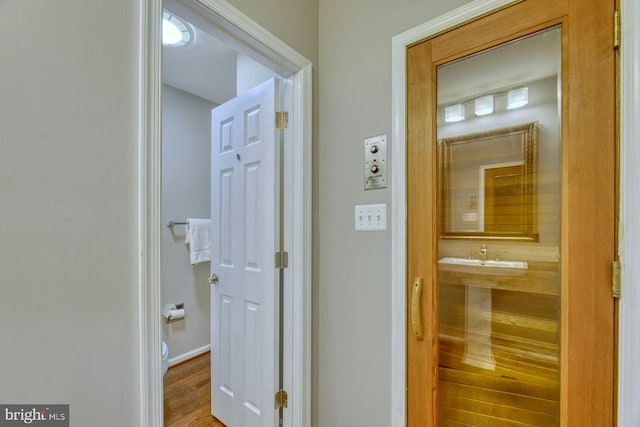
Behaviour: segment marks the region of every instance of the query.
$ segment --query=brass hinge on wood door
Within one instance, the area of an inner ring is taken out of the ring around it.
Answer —
[[[276,126],[277,129],[282,130],[286,129],[288,125],[288,112],[284,111],[278,111],[275,118]]]
[[[615,10],[614,13],[614,38],[613,45],[614,49],[618,49],[620,47],[621,41],[621,15],[619,10]]]
[[[286,391],[282,389],[276,392],[275,397],[275,409],[286,408],[287,408],[288,404],[288,395]]]
[[[618,299],[621,297],[621,266],[620,261],[613,261],[612,268],[612,294],[613,298]]]

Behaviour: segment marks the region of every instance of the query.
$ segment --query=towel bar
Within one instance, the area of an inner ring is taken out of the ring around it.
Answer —
[[[166,226],[170,228],[174,226],[175,225],[186,225],[187,223],[187,222],[169,221],[168,221],[166,225]]]

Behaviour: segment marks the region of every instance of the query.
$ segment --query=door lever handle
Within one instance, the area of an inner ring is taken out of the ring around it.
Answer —
[[[217,274],[211,274],[211,275],[208,279],[209,284],[216,284],[216,286],[219,282],[219,278]]]
[[[411,304],[411,319],[414,335],[418,341],[423,340],[424,334],[423,336],[422,313],[421,300],[423,284],[423,277],[416,277],[414,281],[412,293]]]

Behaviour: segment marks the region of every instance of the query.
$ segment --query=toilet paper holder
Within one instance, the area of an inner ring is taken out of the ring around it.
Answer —
[[[174,304],[169,304],[165,305],[162,311],[162,315],[165,320],[165,324],[176,322],[184,319],[185,315],[184,308],[184,303],[178,303]]]

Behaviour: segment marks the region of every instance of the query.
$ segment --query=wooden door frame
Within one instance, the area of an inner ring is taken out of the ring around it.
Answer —
[[[407,244],[406,221],[407,215],[406,204],[406,50],[410,45],[460,25],[470,20],[519,2],[519,0],[477,0],[396,36],[392,39],[392,140],[396,142],[392,146],[392,291],[391,333],[392,341],[391,392],[392,402],[391,425],[395,427],[404,427],[406,423],[406,346],[407,332],[405,327],[407,310],[405,285],[406,281]]]
[[[392,426],[406,426],[406,377],[407,373],[406,358],[406,347],[407,333],[405,329],[407,308],[406,301],[407,244],[406,225],[407,214],[406,181],[406,92],[407,87],[406,76],[407,63],[406,51],[409,46],[458,26],[466,22],[519,2],[520,1],[475,1],[427,23],[394,37],[392,47],[392,133],[394,141],[392,163],[393,176],[392,185],[392,327]]]
[[[290,142],[285,153],[285,194],[291,195],[283,212],[285,226],[285,248],[289,253],[289,265],[285,272],[285,281],[294,285],[284,301],[285,322],[284,326],[285,356],[284,384],[289,394],[289,406],[284,426],[310,427],[311,423],[311,186],[312,63],[224,0],[194,0],[188,7],[196,9],[223,34],[226,43],[281,75],[290,76],[293,105],[289,111],[289,124],[285,136]],[[139,266],[138,294],[139,300],[138,327],[139,353],[138,358],[139,426],[150,427],[163,425],[163,397],[160,350],[162,338],[160,287],[161,279],[161,231],[163,227],[161,213],[161,97],[162,92],[161,33],[163,0],[140,0],[139,88],[139,133],[138,190]]]
[[[637,397],[640,392],[640,367],[637,362],[637,354],[639,346],[637,339],[637,326],[640,322],[640,288],[635,284],[640,283],[640,270],[637,266],[637,261],[640,257],[640,222],[637,218],[637,213],[640,202],[637,189],[640,184],[640,176],[637,172],[637,165],[640,160],[640,145],[636,142],[640,134],[640,123],[636,120],[640,109],[640,93],[633,80],[640,70],[640,56],[637,51],[640,46],[640,4],[635,0],[621,0],[622,22],[622,39],[620,51],[620,131],[620,161],[620,232],[619,251],[621,263],[622,296],[620,300],[619,317],[618,408],[618,426],[640,425],[640,414],[637,409]]]

